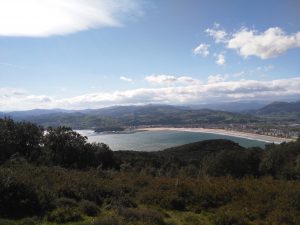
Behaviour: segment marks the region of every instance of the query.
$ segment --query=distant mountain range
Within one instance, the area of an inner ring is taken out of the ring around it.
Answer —
[[[296,101],[298,102],[274,102],[257,110],[255,110],[251,113],[254,115],[262,117],[271,118],[279,120],[281,119],[300,122],[300,101]]]
[[[129,126],[150,125],[169,125],[196,124],[239,123],[256,121],[256,117],[252,116],[229,112],[206,109],[192,109],[188,107],[164,105],[145,105],[141,106],[118,106],[99,109],[74,111],[48,110],[34,110],[19,112],[13,112],[4,114],[1,116],[8,116],[16,120],[24,120],[33,122],[45,126],[61,126],[59,125],[69,126],[75,129],[94,128],[92,129],[102,128],[119,127]]]
[[[266,119],[274,119],[278,120],[300,122],[300,101],[295,102],[274,102],[270,104],[258,103],[251,102],[245,103],[240,102],[234,103],[229,103],[221,105],[205,105],[209,108],[202,108],[204,105],[200,106],[183,106],[161,105],[123,106],[116,106],[98,109],[73,110],[55,109],[37,109],[25,111],[18,111],[5,113],[1,113],[0,117],[10,117],[16,120],[24,120],[33,122],[45,126],[61,126],[59,125],[69,126],[75,129],[95,129],[100,128],[107,129],[127,126],[150,125],[163,125],[204,124],[239,123],[260,122]],[[257,106],[264,105],[261,107]],[[230,111],[230,106],[232,106]]]
[[[261,108],[269,104],[270,104],[270,102],[262,101],[237,101],[235,102],[227,102],[215,104],[208,104],[194,105],[190,106],[191,108],[196,109],[204,109],[218,110],[232,112],[247,112],[250,110],[256,110]]]

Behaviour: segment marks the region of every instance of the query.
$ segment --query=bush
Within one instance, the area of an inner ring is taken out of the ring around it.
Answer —
[[[167,197],[163,199],[162,198],[161,205],[161,206],[167,209],[182,211],[186,210],[185,209],[185,203],[184,199],[178,197],[172,196],[168,197]]]
[[[95,220],[90,224],[93,225],[121,225],[120,221],[118,221],[120,220],[114,217],[105,217],[103,218],[99,218]]]
[[[220,212],[215,215],[214,221],[214,225],[249,225],[249,224],[244,218],[244,217],[236,213],[228,211],[224,212]]]
[[[31,187],[22,183],[11,178],[4,178],[0,177],[1,178],[0,183],[0,216],[11,218],[21,218],[27,216],[32,216],[39,213],[41,208],[39,200],[36,191]]]
[[[78,203],[74,200],[69,198],[61,197],[63,198],[56,199],[54,202],[55,207],[58,208],[74,207],[78,207]]]
[[[121,216],[127,221],[141,221],[152,225],[156,224],[161,225],[165,224],[163,220],[164,217],[163,216],[160,212],[152,210],[146,209],[121,208],[118,213]]]
[[[37,218],[24,218],[26,219],[22,219],[19,223],[18,225],[37,225],[38,223],[38,222]]]
[[[80,210],[81,208],[82,213],[86,214],[88,216],[97,216],[100,212],[100,210],[98,206],[93,202],[86,200],[82,200],[79,204]]]
[[[114,198],[108,200],[107,203],[107,207],[108,209],[115,208],[115,209],[122,208],[136,208],[137,206],[137,204],[129,198],[125,196],[124,197]]]
[[[48,221],[53,222],[59,223],[74,222],[82,220],[82,216],[79,211],[79,210],[75,208],[71,208],[67,207],[68,208],[58,208],[48,214],[47,219]]]

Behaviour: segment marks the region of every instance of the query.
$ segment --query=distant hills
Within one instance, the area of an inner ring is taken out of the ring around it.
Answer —
[[[17,120],[24,120],[33,122],[45,126],[61,126],[59,125],[69,126],[75,129],[90,129],[107,128],[108,131],[112,127],[116,128],[126,126],[153,125],[167,125],[198,124],[239,123],[252,122],[258,120],[253,116],[245,115],[236,113],[206,109],[192,109],[188,107],[164,105],[145,105],[143,106],[118,106],[92,110],[69,111],[53,110],[35,110],[20,112],[16,112],[6,113],[5,115]]]
[[[300,101],[296,101],[298,102],[274,102],[254,111],[253,112],[252,114],[257,116],[282,120],[288,120],[298,122],[300,122]]]
[[[37,109],[25,111],[18,111],[6,113],[0,113],[0,117],[10,117],[19,121],[23,120],[33,122],[43,126],[69,126],[75,129],[92,129],[109,130],[112,128],[117,129],[120,127],[146,125],[186,125],[209,124],[251,123],[256,122],[261,122],[265,120],[279,120],[293,122],[300,122],[300,101],[295,102],[276,102],[257,108],[261,103],[228,103],[227,106],[231,105],[238,108],[240,106],[240,112],[232,112],[238,110],[220,110],[204,108],[197,106],[150,105],[132,106],[116,106],[98,109],[73,110],[55,109]],[[242,110],[251,106],[249,104],[253,106],[251,110]],[[226,108],[224,104],[218,108]]]
[[[191,108],[196,109],[204,109],[218,110],[232,112],[246,112],[250,110],[256,110],[261,108],[269,104],[271,102],[261,101],[238,101],[234,102],[227,102],[215,104],[206,104],[196,105],[192,105]]]

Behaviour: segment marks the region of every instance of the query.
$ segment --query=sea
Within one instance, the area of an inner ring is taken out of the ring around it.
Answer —
[[[91,130],[76,130],[81,134],[88,137],[88,142],[95,142],[104,143],[108,145],[113,151],[122,150],[147,151],[157,151],[172,147],[190,143],[199,141],[217,139],[225,139],[233,141],[239,144],[244,147],[259,147],[264,148],[267,143],[262,141],[230,136],[224,135],[215,134],[198,132],[178,131],[146,131],[131,133],[126,133],[106,134],[96,133]]]

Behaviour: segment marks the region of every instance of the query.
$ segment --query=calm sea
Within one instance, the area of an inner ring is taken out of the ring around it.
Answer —
[[[89,142],[101,142],[109,145],[112,150],[124,150],[147,151],[153,151],[162,150],[166,148],[177,146],[198,141],[213,139],[226,139],[231,140],[238,143],[242,146],[247,147],[253,147],[257,146],[262,148],[265,146],[266,142],[259,141],[242,138],[223,135],[196,132],[176,131],[150,131],[140,132],[128,134],[101,134],[95,133],[90,130],[80,130],[76,131],[87,137]]]

